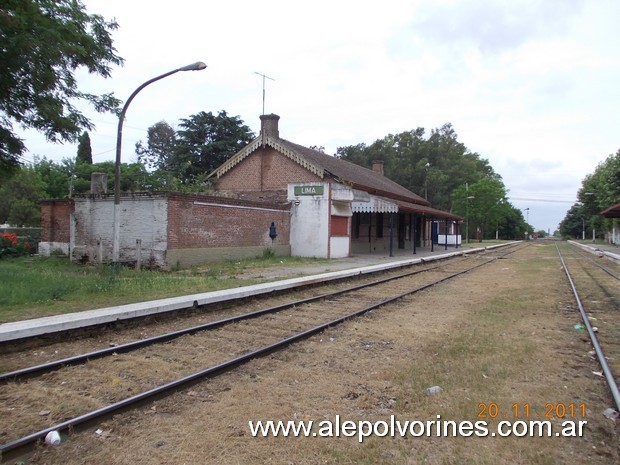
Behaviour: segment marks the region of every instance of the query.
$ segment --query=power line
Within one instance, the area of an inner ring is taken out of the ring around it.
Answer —
[[[531,198],[513,197],[509,196],[510,200],[531,201],[539,202],[558,203],[563,203],[572,204],[576,202],[576,200],[561,200],[547,199]]]

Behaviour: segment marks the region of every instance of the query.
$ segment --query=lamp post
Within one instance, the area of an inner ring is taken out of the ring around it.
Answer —
[[[582,217],[582,240],[585,241],[585,218]]]
[[[193,71],[206,69],[207,65],[202,62],[198,62],[173,70],[146,81],[135,90],[126,101],[120,113],[117,132],[115,171],[114,188],[113,232],[113,263],[119,264],[120,240],[120,171],[121,157],[122,135],[122,130],[125,114],[131,102],[138,93],[144,88],[150,84],[180,71]]]
[[[526,236],[526,240],[529,240],[529,214],[530,208],[528,207],[523,210],[526,212],[526,230],[525,234]]]
[[[595,229],[595,225],[593,221],[592,224],[592,242],[595,242],[596,236]],[[582,240],[586,241],[585,240],[585,219],[583,220],[584,222],[582,232]],[[584,196],[592,197],[596,194],[593,192],[586,192],[585,191]]]
[[[466,243],[469,244],[469,216],[468,212],[469,208],[469,200],[476,198],[473,196],[467,196],[466,199]]]

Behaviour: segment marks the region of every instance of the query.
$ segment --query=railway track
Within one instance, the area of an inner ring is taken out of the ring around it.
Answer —
[[[184,388],[237,366],[247,361],[278,350],[330,327],[392,303],[493,262],[526,246],[522,244],[505,249],[400,271],[362,282],[341,283],[336,290],[330,284],[330,290],[275,304],[267,300],[260,300],[261,308],[246,311],[246,307],[226,309],[222,318],[211,318],[208,322],[150,337],[143,337],[101,349],[77,353],[41,364],[32,364],[32,353],[46,352],[40,348],[35,351],[15,352],[0,360],[4,366],[19,365],[0,376],[2,387],[0,398],[8,413],[0,418],[0,430],[5,432],[3,439],[7,440],[0,448],[1,459],[25,454],[53,430],[65,435],[77,428],[86,426],[111,414],[138,406]],[[58,345],[69,352],[94,344],[91,340]]]
[[[581,327],[576,324],[576,329],[582,329],[586,331],[593,347],[591,355],[596,357],[601,367],[599,375],[604,377],[608,385],[615,407],[616,412],[620,412],[620,395],[616,377],[620,370],[620,292],[618,267],[607,260],[594,257],[582,252],[574,246],[570,245],[556,246],[562,266],[570,285],[583,323]]]

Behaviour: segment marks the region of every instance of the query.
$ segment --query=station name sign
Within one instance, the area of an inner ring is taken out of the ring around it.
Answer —
[[[323,195],[324,191],[324,185],[318,185],[316,186],[294,186],[294,195],[298,196],[301,195]]]

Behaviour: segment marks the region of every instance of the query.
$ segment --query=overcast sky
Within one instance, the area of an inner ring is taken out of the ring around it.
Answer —
[[[134,142],[146,139],[146,129],[162,119],[177,128],[179,120],[205,110],[239,116],[255,133],[259,133],[263,80],[256,72],[267,74],[265,112],[280,114],[280,136],[297,144],[322,146],[332,155],[338,147],[372,142],[383,137],[423,126],[427,132],[451,122],[461,143],[487,160],[502,177],[513,205],[523,210],[533,228],[554,231],[576,198],[582,179],[620,147],[618,112],[620,92],[620,0],[387,0],[380,2],[317,0],[303,3],[290,1],[120,0],[83,0],[88,11],[118,21],[120,28],[113,33],[114,44],[125,65],[114,69],[109,80],[78,72],[80,90],[101,94],[111,92],[124,101],[144,81],[190,63],[203,60],[208,66],[207,70],[174,74],[145,88],[130,105],[123,131],[123,162],[135,161]],[[115,160],[117,118],[86,111],[98,128],[90,134],[94,162]],[[77,146],[49,144],[37,133],[25,132],[23,136],[29,150],[26,159],[39,155],[55,161],[76,156]]]

